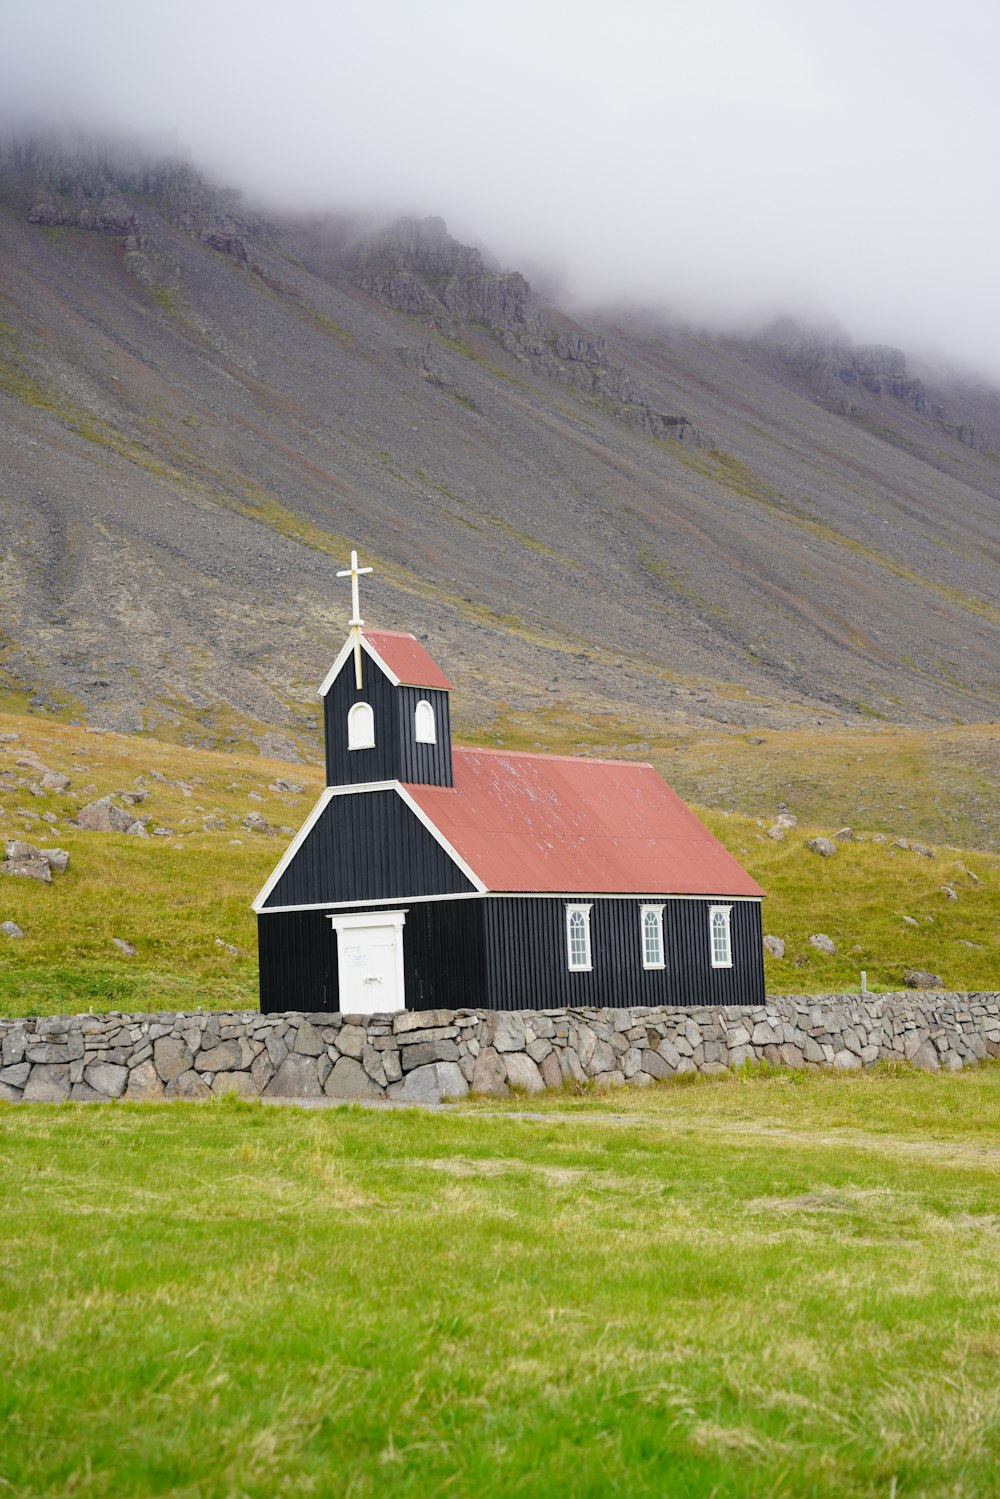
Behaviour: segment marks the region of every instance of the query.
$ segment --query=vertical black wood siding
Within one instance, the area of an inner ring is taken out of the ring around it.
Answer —
[[[403,932],[405,1001],[408,1009],[486,1007],[483,902],[474,900],[448,902],[429,902],[408,906],[402,900],[397,908],[407,911]],[[330,911],[268,913],[257,918],[260,962],[260,1006],[263,1014],[295,1009],[310,1011],[339,1011],[337,936],[329,921]]]
[[[313,905],[323,902],[368,901],[473,891],[473,885],[394,790],[342,794],[332,797],[265,903],[266,907]]]
[[[449,694],[442,690],[394,686],[365,653],[363,657],[363,685],[360,692],[356,689],[353,656],[348,658],[324,699],[327,785],[332,786],[392,780],[446,786],[452,786]],[[372,749],[349,750],[347,721],[350,708],[357,702],[368,702],[374,711],[375,743]],[[426,699],[435,711],[437,742],[432,745],[416,743],[414,713],[419,700]]]
[[[336,937],[325,914],[319,911],[258,915],[260,1007],[263,1014],[287,1010],[332,1011],[338,1010],[337,963]]]
[[[731,938],[733,967],[712,969],[708,914],[710,905],[730,902],[664,897],[595,897],[591,903],[591,972],[570,972],[566,957],[566,900],[527,896],[484,899],[488,1006],[497,1009],[541,1009],[554,1006],[727,1005],[762,1003],[764,995],[760,902],[732,901]],[[664,970],[642,968],[641,905],[650,902],[664,905]]]
[[[411,1009],[451,1008],[542,1009],[558,1006],[709,1005],[758,1004],[764,1001],[760,903],[732,902],[732,968],[711,968],[708,910],[716,902],[664,898],[665,970],[643,970],[639,897],[594,898],[591,918],[593,972],[571,973],[567,968],[564,900],[529,896],[505,899],[489,898],[397,904],[407,912],[403,933],[406,1008]],[[325,911],[263,914],[258,918],[261,1010],[338,1010],[337,939]]]
[[[445,691],[402,686],[396,689],[399,707],[400,779],[406,783],[453,786],[449,693]],[[429,702],[435,713],[436,744],[418,744],[415,737],[415,708],[422,699]]]
[[[418,903],[408,908],[404,930],[404,958],[406,970],[406,1008],[411,1009],[488,1008],[485,968],[484,902],[478,899]]]

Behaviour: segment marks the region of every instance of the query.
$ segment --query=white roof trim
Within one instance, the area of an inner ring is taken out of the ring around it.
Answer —
[[[488,893],[488,887],[481,880],[431,819],[416,802],[402,784],[397,782],[396,789],[405,803],[474,886],[477,891],[482,894]]]
[[[337,796],[394,790],[475,888],[477,894],[488,894],[487,887],[479,878],[397,780],[361,783],[326,788],[268,880],[253,903],[252,909],[258,914],[264,914],[266,901],[289,866],[330,800]],[[347,904],[375,904],[376,902],[326,902],[316,906],[295,906],[269,909],[293,910],[312,909],[328,909]],[[401,897],[394,897],[395,904]]]
[[[319,689],[317,695],[322,698],[327,694],[348,659],[353,653],[354,639],[349,636],[343,647]],[[389,667],[362,632],[360,638],[362,647],[369,656],[387,677],[393,686],[401,686],[401,680]]]
[[[307,911],[322,911],[330,913],[357,908],[370,908],[401,905],[400,897],[318,903],[268,907],[259,913],[263,915],[280,914]],[[405,896],[405,903],[407,907],[417,904],[470,899],[478,901],[491,893],[476,891],[427,896]]]
[[[417,895],[404,897],[409,904],[484,898],[508,900],[523,899],[580,902],[581,897],[579,892],[512,892],[492,891],[487,888],[478,888],[474,891],[426,896]],[[279,914],[314,910],[331,912],[354,907],[373,907],[387,905],[399,905],[399,897],[366,900],[334,901],[268,907],[257,914]],[[714,901],[719,897],[683,894],[665,895],[659,894],[652,909],[661,909],[672,901]],[[644,901],[642,895],[634,892],[602,892],[588,896],[592,903],[609,899],[635,901],[649,906],[650,902]],[[736,896],[725,898],[732,903],[762,901],[760,896]]]

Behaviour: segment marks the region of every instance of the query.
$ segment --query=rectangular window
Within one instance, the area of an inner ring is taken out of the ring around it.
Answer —
[[[568,968],[572,971],[592,971],[590,929],[591,905],[577,905],[566,906],[566,929]]]
[[[709,912],[710,924],[711,963],[713,968],[732,968],[731,938],[730,923],[732,906],[712,906]]]
[[[644,969],[663,969],[665,965],[663,933],[663,905],[643,905],[640,909],[641,918],[642,958]]]

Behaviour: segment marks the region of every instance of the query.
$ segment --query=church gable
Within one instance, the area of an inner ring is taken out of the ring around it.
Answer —
[[[315,812],[254,904],[257,912],[285,908],[413,899],[423,896],[469,894],[480,888],[472,881],[394,786],[349,793],[325,792]]]

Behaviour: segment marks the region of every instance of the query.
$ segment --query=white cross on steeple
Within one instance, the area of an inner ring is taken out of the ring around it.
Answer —
[[[351,550],[351,568],[337,572],[337,578],[352,577],[352,599],[353,611],[350,626],[354,644],[356,686],[359,691],[362,686],[362,670],[361,631],[365,622],[360,616],[360,609],[358,579],[361,574],[368,574],[373,571],[372,567],[359,567],[357,550]]]

